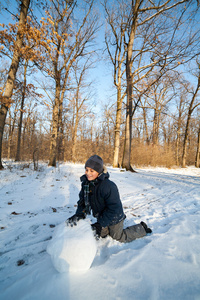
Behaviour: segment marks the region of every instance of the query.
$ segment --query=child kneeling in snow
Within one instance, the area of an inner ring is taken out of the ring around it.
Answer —
[[[114,239],[120,242],[130,242],[147,234],[152,232],[150,228],[147,227],[146,223],[142,222],[139,224],[128,227],[123,230],[123,222],[126,217],[124,213],[117,186],[115,183],[109,180],[109,174],[103,164],[102,158],[97,155],[93,155],[85,162],[85,174],[81,177],[82,187],[79,196],[78,206],[75,215],[66,220],[67,225],[75,225],[80,219],[84,219],[87,214],[91,214],[91,210],[94,217],[97,218],[97,222],[91,225],[92,229],[96,231],[97,236],[104,238],[109,234]]]

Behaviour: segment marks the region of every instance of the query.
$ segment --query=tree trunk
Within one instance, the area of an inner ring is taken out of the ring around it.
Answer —
[[[189,128],[190,122],[192,111],[193,110],[189,109],[188,117],[187,120],[185,132],[184,139],[183,148],[182,163],[182,167],[184,168],[186,167],[186,163],[187,149],[187,145],[189,132]]]
[[[159,127],[160,119],[160,113],[158,109],[156,107],[154,110],[153,128],[153,145],[158,145]]]
[[[75,126],[73,131],[72,142],[72,150],[71,154],[72,162],[75,162],[76,160],[76,152],[77,138],[78,122],[78,116],[76,113],[76,117]]]
[[[57,149],[58,130],[59,122],[59,111],[60,93],[60,81],[58,78],[56,85],[56,92],[55,101],[53,109],[52,121],[51,140],[50,149],[49,166],[51,166],[56,167]]]
[[[17,149],[16,154],[15,161],[20,161],[21,144],[21,135],[22,127],[23,113],[25,97],[26,87],[26,78],[27,68],[28,62],[26,61],[24,68],[24,81],[23,85],[22,98],[20,112],[20,118],[18,126],[18,132],[17,145]]]
[[[62,95],[61,98],[59,101],[59,105],[58,120],[58,147],[57,145],[58,151],[58,160],[64,160],[64,132],[63,115],[63,104]]]
[[[7,158],[10,159],[11,157],[11,151],[13,140],[13,136],[16,120],[16,108],[14,114],[13,118],[12,119],[11,114],[9,110],[9,132],[8,143],[8,147]]]
[[[177,131],[176,144],[176,165],[179,166],[179,152],[180,138],[180,131],[179,127]]]
[[[53,166],[56,167],[56,162],[57,150],[57,146],[58,128],[58,104],[57,102],[59,101],[56,96],[53,112],[52,124],[51,137],[50,151],[49,166]]]
[[[126,117],[125,136],[124,152],[123,155],[122,167],[128,170],[132,171],[132,168],[130,163],[131,153],[131,148],[132,130],[132,95],[131,97],[132,91],[132,84],[129,82],[132,80],[128,79],[129,83],[129,87],[127,90],[127,100]]]
[[[198,168],[200,168],[200,126],[199,128],[198,135],[197,150],[196,155],[195,166]]]
[[[194,102],[196,98],[198,91],[200,87],[200,71],[199,73],[198,82],[197,87],[194,94],[193,95],[191,102],[189,107],[187,120],[185,132],[183,147],[182,163],[182,167],[185,168],[186,166],[187,147],[187,146],[189,131],[190,122],[192,113],[195,107],[193,107]],[[200,65],[199,68],[200,70]]]
[[[52,120],[51,138],[50,147],[49,164],[47,165],[51,166],[56,167],[56,163],[58,151],[58,136],[60,121],[59,122],[59,117],[63,118],[62,117],[60,109],[61,101],[61,72],[58,68],[59,64],[59,57],[61,44],[60,40],[57,45],[56,53],[55,57],[55,61],[53,61],[55,78],[55,87],[56,85],[55,94],[55,98],[53,107]],[[58,30],[58,28],[55,29]]]
[[[114,152],[113,163],[113,167],[115,168],[119,167],[119,156],[120,138],[120,134],[121,116],[122,102],[121,95],[121,91],[119,88],[117,91],[117,105],[116,120],[115,129],[114,146]]]
[[[5,89],[0,110],[0,169],[3,169],[2,160],[2,149],[3,135],[5,123],[6,118],[8,109],[10,107],[12,94],[13,93],[14,83],[19,64],[21,54],[20,51],[22,47],[23,39],[23,27],[26,23],[26,19],[30,2],[30,0],[22,0],[21,3],[21,9],[20,13],[18,30],[16,40],[13,56],[11,64],[9,71]]]
[[[11,152],[12,138],[13,134],[11,133],[13,133],[11,121],[11,117],[9,117],[9,132],[8,141],[8,145],[7,158],[10,159],[11,157]]]
[[[145,107],[142,107],[143,112],[144,126],[144,135],[143,139],[144,139],[147,145],[149,145],[149,139],[150,141],[149,136],[148,129],[147,120],[146,111]]]
[[[64,132],[63,115],[63,104],[65,93],[67,80],[68,78],[69,71],[67,68],[64,79],[62,86],[61,88],[60,86],[60,91],[61,95],[59,100],[59,104],[58,121],[58,155],[58,159],[64,161],[65,159],[64,142]]]
[[[179,117],[177,126],[177,130],[176,145],[176,163],[178,167],[180,163],[179,162],[179,154],[180,140],[180,136],[181,122],[181,118],[180,118],[181,116],[179,112]]]
[[[134,38],[134,31],[131,38],[130,36],[127,54],[126,65],[126,72],[127,92],[127,99],[126,116],[125,137],[124,151],[123,156],[122,167],[128,170],[132,171],[132,168],[130,163],[131,153],[131,149],[132,129],[132,109],[133,93],[132,70],[131,72],[132,66],[131,58],[132,56],[132,49]]]
[[[72,162],[75,162],[76,160],[76,149],[77,139],[77,135],[79,119],[79,101],[78,103],[79,97],[79,85],[78,85],[75,98],[75,103],[74,107],[75,111],[74,116],[75,120],[75,124],[73,129],[72,130],[72,147],[71,156]],[[79,82],[80,84],[80,81]],[[74,125],[74,122],[73,123]]]
[[[176,140],[176,145],[175,143],[176,147],[175,151],[176,157],[176,165],[179,166],[180,164],[180,143],[181,129],[181,125],[183,110],[183,95],[181,95],[180,100],[180,102],[178,108],[178,114],[179,112],[177,123]]]
[[[132,119],[133,111],[132,113],[133,103],[133,83],[132,68],[133,60],[132,62],[133,44],[134,42],[137,25],[138,11],[140,4],[141,0],[136,0],[134,5],[133,0],[132,3],[132,16],[133,18],[130,30],[129,40],[128,42],[126,54],[126,72],[127,94],[127,98],[126,117],[125,138],[124,151],[123,156],[122,167],[126,169],[127,170],[134,171],[131,166],[130,160],[131,158],[131,150],[132,128]]]

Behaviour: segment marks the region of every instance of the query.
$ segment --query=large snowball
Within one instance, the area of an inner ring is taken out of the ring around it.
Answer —
[[[90,225],[88,220],[80,220],[77,224],[77,226],[68,226],[64,223],[57,226],[52,238],[47,247],[47,252],[50,254],[52,262],[57,271],[62,273],[70,271],[77,272],[75,271],[82,272],[87,271],[90,267],[96,254],[97,248],[97,244]]]

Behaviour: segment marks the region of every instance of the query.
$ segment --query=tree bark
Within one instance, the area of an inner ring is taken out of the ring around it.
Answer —
[[[68,32],[69,20],[75,6],[75,2],[71,10],[68,11],[68,1],[62,1],[65,6],[63,10],[59,1],[55,1],[55,7],[59,13],[54,14],[60,16],[60,18],[52,17],[55,23],[53,30],[56,34],[55,34],[55,41],[57,38],[57,48],[55,52],[53,47],[49,49],[48,42],[47,44],[47,48],[49,52],[49,58],[54,66],[54,73],[52,76],[56,83],[56,93],[54,103],[52,118],[52,129],[50,151],[49,162],[49,166],[56,166],[56,158],[58,154],[58,139],[59,127],[62,117],[62,113],[60,109],[63,104],[64,94],[66,90],[66,85],[68,78],[69,73],[76,59],[87,54],[83,52],[86,48],[88,43],[92,40],[97,29],[95,18],[90,22],[88,21],[90,12],[91,12],[94,0],[88,1],[89,6],[84,17],[79,25],[78,29],[74,37],[75,37],[70,47],[68,47],[66,41],[68,38],[65,33]],[[49,38],[52,44],[55,44],[54,40],[50,33]],[[49,28],[45,31],[49,34]],[[50,66],[49,73],[52,72],[51,68]],[[60,135],[62,139],[62,131]]]
[[[182,167],[185,168],[186,166],[187,148],[188,139],[189,131],[190,122],[192,113],[194,110],[196,106],[194,108],[193,105],[195,100],[199,89],[200,87],[200,64],[199,67],[199,73],[197,86],[192,98],[192,100],[191,100],[188,112],[186,127],[185,131],[183,147],[182,163]]]
[[[13,54],[13,56],[7,79],[5,90],[2,101],[0,111],[0,169],[3,169],[2,160],[2,149],[3,135],[6,117],[7,116],[7,112],[11,104],[11,99],[13,91],[15,78],[16,78],[16,74],[18,69],[21,53],[20,51],[23,43],[23,27],[26,23],[26,19],[30,2],[30,0],[22,0],[21,3],[21,9],[20,13],[18,29],[15,46]]]
[[[196,155],[195,166],[198,168],[200,168],[200,126],[199,128],[198,135],[197,150]]]
[[[126,56],[126,72],[127,94],[127,98],[126,117],[125,138],[124,151],[123,156],[122,167],[130,171],[134,171],[131,166],[130,159],[131,161],[131,150],[132,128],[132,119],[133,97],[133,88],[132,67],[132,63],[133,65],[132,59],[133,45],[137,26],[138,10],[141,1],[140,0],[136,0],[134,5],[132,1],[132,15],[133,19],[132,20],[131,29],[128,42]]]
[[[18,126],[18,130],[17,145],[17,149],[16,154],[15,161],[20,161],[21,155],[20,156],[21,148],[21,135],[22,127],[23,113],[25,97],[26,87],[26,79],[27,67],[28,63],[26,60],[24,68],[24,78],[23,87],[22,96],[20,112],[20,118]]]
[[[60,78],[57,78],[56,87],[56,92],[54,105],[53,110],[52,121],[51,140],[50,148],[49,165],[50,166],[56,167],[57,149],[58,130],[59,122],[59,113],[60,95]]]
[[[150,141],[149,136],[148,130],[147,119],[146,111],[145,107],[142,107],[143,113],[144,127],[144,136],[143,138],[146,144],[149,145],[149,139]]]
[[[118,89],[117,92],[117,105],[116,120],[115,129],[114,146],[114,152],[113,163],[113,167],[115,168],[119,167],[119,158],[120,140],[120,134],[121,118],[122,100],[123,100],[121,96],[121,89]]]
[[[72,143],[72,150],[71,154],[72,162],[75,162],[76,160],[76,151],[77,139],[78,123],[79,123],[78,116],[78,112],[76,112],[76,115],[75,126],[73,130]]]

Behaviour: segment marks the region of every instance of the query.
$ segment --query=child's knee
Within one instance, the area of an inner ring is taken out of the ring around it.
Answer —
[[[100,236],[103,238],[105,238],[108,234],[109,236],[109,231],[108,227],[102,227]]]

